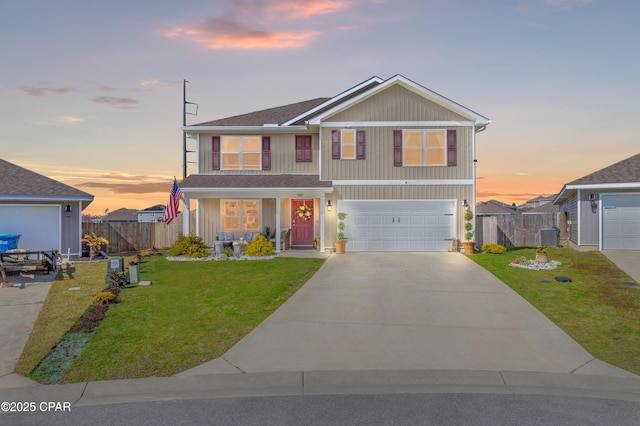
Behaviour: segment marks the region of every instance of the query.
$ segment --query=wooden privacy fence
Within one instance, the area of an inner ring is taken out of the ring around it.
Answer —
[[[494,216],[480,216],[476,217],[476,240],[480,246],[485,243],[497,243],[506,246],[536,246],[540,244],[540,230],[547,228],[556,228],[560,231],[561,239],[566,233],[566,225],[563,219],[564,213],[546,213],[544,214],[517,214]]]
[[[110,242],[109,251],[111,253],[137,251],[148,249],[154,246],[159,249],[165,249],[171,247],[183,230],[183,217],[180,213],[170,224],[160,223],[116,222],[108,222],[94,223],[82,222],[82,235],[93,232],[97,235],[105,238]],[[195,212],[191,212],[190,229],[195,232]]]

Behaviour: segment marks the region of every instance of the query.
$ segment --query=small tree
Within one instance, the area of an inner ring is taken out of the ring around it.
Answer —
[[[473,226],[472,221],[474,217],[473,213],[469,211],[467,211],[464,216],[465,222],[466,222],[464,226],[465,228],[465,240],[470,242],[473,237]]]
[[[109,247],[109,242],[106,238],[102,237],[98,237],[93,231],[91,234],[84,234],[81,242],[86,243],[90,250],[90,258],[92,261],[96,257],[98,252],[102,246]]]

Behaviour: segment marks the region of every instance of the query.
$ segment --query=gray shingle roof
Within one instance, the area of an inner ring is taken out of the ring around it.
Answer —
[[[273,174],[263,175],[254,174],[250,175],[191,175],[184,179],[179,185],[181,189],[214,188],[321,188],[328,188],[332,187],[332,182],[328,181],[320,181],[319,175],[293,175]]]
[[[618,183],[640,182],[640,153],[633,156],[578,179],[568,183],[568,185],[584,185],[595,184]]]
[[[61,198],[68,197],[75,200],[93,200],[93,195],[87,193],[55,180],[21,167],[0,158],[0,197],[15,199],[40,197],[45,198]]]
[[[196,126],[262,126],[266,124],[281,124],[286,122],[316,107],[330,99],[328,98],[317,98],[314,99],[282,106],[230,117],[215,120],[193,125]]]

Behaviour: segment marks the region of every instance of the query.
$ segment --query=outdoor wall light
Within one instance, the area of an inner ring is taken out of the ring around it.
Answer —
[[[327,211],[331,212],[332,211],[332,207],[331,200],[327,200]]]
[[[469,211],[470,209],[470,207],[466,199],[464,199],[463,204],[464,209],[465,211]]]
[[[66,205],[65,210],[65,214],[67,217],[71,217],[72,209],[70,205]]]

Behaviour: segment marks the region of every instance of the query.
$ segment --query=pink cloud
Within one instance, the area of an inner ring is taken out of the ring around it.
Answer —
[[[132,109],[137,107],[139,103],[137,100],[130,98],[125,98],[106,96],[100,96],[102,97],[93,98],[91,101],[94,103],[101,104],[109,106],[120,109]]]
[[[64,95],[75,92],[76,90],[72,88],[62,87],[64,88],[44,87],[38,87],[23,85],[16,88],[29,96],[40,97],[45,97],[51,95]]]
[[[206,48],[215,49],[269,49],[292,48],[303,46],[306,41],[318,33],[311,31],[297,33],[293,32],[273,32],[256,30],[235,22],[213,19],[207,23],[193,28],[177,27],[165,33],[167,37],[187,36]]]

